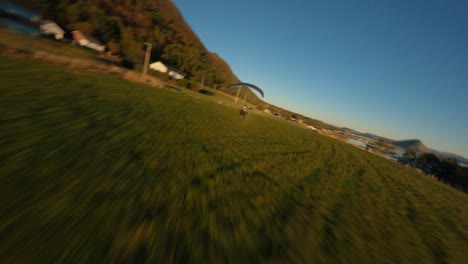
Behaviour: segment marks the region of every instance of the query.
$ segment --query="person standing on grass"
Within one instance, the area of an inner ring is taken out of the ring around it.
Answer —
[[[240,112],[240,114],[245,120],[245,117],[247,113],[246,109],[247,111],[247,109],[246,105],[244,105]]]

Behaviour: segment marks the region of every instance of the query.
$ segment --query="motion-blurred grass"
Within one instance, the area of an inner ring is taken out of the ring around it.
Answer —
[[[313,263],[329,262],[416,263],[464,263],[468,258],[467,195],[396,164],[299,127],[292,123],[253,112],[244,120],[239,117],[237,109],[215,97],[184,91],[156,89],[130,83],[109,76],[71,71],[37,62],[0,57],[0,259],[2,263],[93,262],[199,263],[280,262]]]

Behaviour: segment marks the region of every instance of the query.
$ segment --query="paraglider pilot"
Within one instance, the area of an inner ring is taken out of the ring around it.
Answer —
[[[245,120],[245,117],[247,113],[246,109],[247,111],[247,109],[246,105],[244,105],[240,112],[240,114]]]

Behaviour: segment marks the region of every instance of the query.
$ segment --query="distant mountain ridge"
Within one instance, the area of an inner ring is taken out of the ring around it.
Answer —
[[[468,158],[466,158],[460,155],[446,152],[438,151],[439,150],[430,149],[430,152],[436,155],[450,158],[454,158],[458,160],[458,161],[463,163],[468,164]]]
[[[411,140],[396,141],[392,141],[391,143],[396,146],[405,150],[406,151],[412,151],[420,153],[430,153],[431,151],[423,144],[421,140],[417,139],[409,139]]]
[[[399,148],[404,151],[413,151],[419,153],[432,153],[438,156],[448,158],[454,158],[463,163],[468,164],[468,158],[461,156],[461,155],[430,149],[426,146],[424,144],[421,140],[417,139],[401,140],[400,141],[391,139],[377,135],[365,132],[358,131],[350,128],[344,127],[337,127],[340,129],[351,133],[355,135],[376,140],[382,139],[388,141],[393,145]]]
[[[436,155],[440,157],[449,158],[454,158],[458,160],[460,162],[468,164],[468,159],[460,155],[446,152],[438,151],[439,150],[430,149],[422,143],[422,141],[418,139],[410,139],[412,140],[395,141],[391,141],[392,144],[405,150],[406,151],[413,151],[419,153],[431,153]]]

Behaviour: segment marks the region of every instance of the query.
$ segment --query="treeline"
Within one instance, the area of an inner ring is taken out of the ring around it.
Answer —
[[[203,80],[206,85],[213,87],[223,87],[238,80],[229,67],[221,58],[209,52],[187,24],[175,5],[169,0],[36,0],[30,1],[48,18],[52,19],[67,30],[77,30],[90,35],[103,42],[112,53],[122,57],[124,65],[130,68],[142,67],[145,49],[144,43],[151,43],[153,48],[151,54],[152,61],[160,60],[173,65],[186,73],[188,78],[199,81]]]
[[[443,158],[439,157],[434,154],[430,153],[418,154],[413,151],[407,151],[398,161],[403,164],[416,168],[420,170],[426,174],[431,175],[435,177],[439,180],[465,192],[468,192],[468,168],[459,166],[456,159],[452,158]]]

